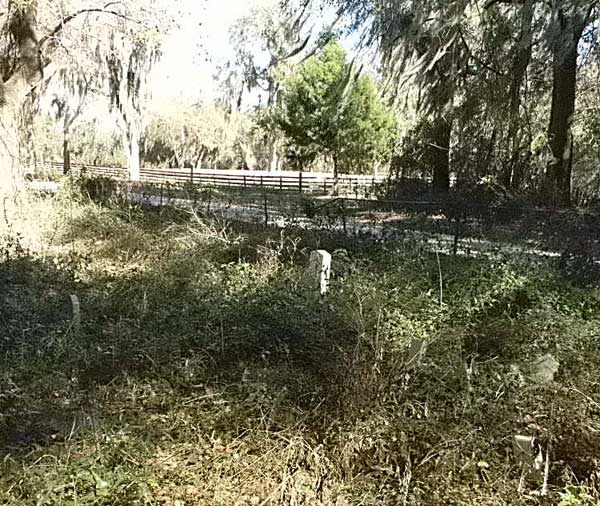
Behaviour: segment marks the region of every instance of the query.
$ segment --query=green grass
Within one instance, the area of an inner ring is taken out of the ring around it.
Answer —
[[[212,505],[547,504],[596,504],[600,499],[598,480],[600,473],[600,290],[573,284],[552,264],[507,258],[499,260],[440,257],[423,253],[419,244],[373,245],[334,235],[288,231],[205,220],[182,211],[155,212],[126,207],[95,205],[71,189],[54,199],[34,200],[7,214],[0,249],[0,485],[1,505]],[[519,492],[520,469],[511,452],[513,434],[534,434],[551,447],[548,497],[537,496],[542,480],[532,477]],[[320,300],[306,290],[302,282],[310,251],[320,246],[335,252],[331,294]],[[510,366],[551,352],[562,364],[553,384],[538,386],[524,382]],[[428,342],[427,351],[418,364],[406,366],[407,349],[416,338]],[[82,323],[79,331],[71,325],[70,294],[81,299]],[[440,302],[439,272],[443,280]]]

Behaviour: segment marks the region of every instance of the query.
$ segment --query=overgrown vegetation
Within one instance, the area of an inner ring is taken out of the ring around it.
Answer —
[[[158,505],[303,504],[349,505],[410,504],[595,504],[600,499],[599,340],[600,290],[596,287],[580,288],[561,276],[557,263],[513,258],[459,258],[425,253],[419,241],[381,244],[353,241],[342,235],[275,229],[210,220],[194,213],[95,204],[77,188],[68,185],[56,199],[38,199],[5,212],[1,244],[0,353],[0,503],[11,505],[154,504]],[[520,470],[510,443],[515,434],[535,435],[550,452],[549,495],[541,498],[542,477],[531,474],[519,493]],[[331,294],[318,299],[302,284],[309,252],[319,246],[334,252]],[[539,385],[520,372],[527,362],[550,353],[561,363],[554,382]],[[428,345],[421,359],[409,360],[409,349],[421,339]],[[77,295],[81,304],[81,325],[72,320],[70,295]]]

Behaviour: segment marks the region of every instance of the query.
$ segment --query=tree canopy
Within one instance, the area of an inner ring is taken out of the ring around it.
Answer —
[[[306,60],[286,82],[279,124],[286,137],[286,154],[295,166],[301,168],[313,162],[323,154],[333,160],[334,172],[369,172],[373,165],[389,155],[393,146],[395,131],[395,120],[392,112],[387,109],[379,97],[373,80],[368,75],[360,75],[346,59],[346,52],[336,40],[332,40],[313,56]]]
[[[16,133],[21,108],[37,89],[58,73],[63,83],[63,87],[69,95],[87,93],[88,86],[82,86],[81,82],[97,81],[99,89],[105,85],[107,95],[123,120],[124,140],[130,152],[129,158],[133,179],[139,170],[135,163],[137,148],[132,145],[139,142],[140,101],[143,97],[143,84],[150,67],[159,54],[162,36],[174,26],[177,14],[169,4],[152,0],[140,0],[104,3],[79,0],[60,2],[56,0],[9,0],[0,4],[0,22],[5,36],[0,41],[0,69],[2,73],[0,110],[3,142],[0,146],[1,186],[6,189],[14,186],[19,181],[19,140]],[[66,114],[66,107],[62,105],[58,114],[67,121],[73,113]],[[87,79],[76,78],[84,73]]]
[[[131,179],[138,178],[141,152],[146,155],[159,145],[149,138],[159,132],[164,140],[177,130],[179,147],[171,135],[169,161],[196,165],[195,158],[269,170],[318,166],[321,170],[368,171],[379,162],[390,169],[392,177],[418,176],[430,179],[433,196],[446,198],[452,181],[457,190],[491,180],[509,194],[528,196],[543,204],[562,205],[592,200],[600,188],[597,135],[599,62],[598,34],[600,7],[598,0],[459,0],[450,2],[405,0],[269,0],[253,4],[232,26],[229,34],[234,56],[222,66],[219,77],[223,95],[218,106],[211,98],[199,108],[162,110],[160,118],[148,116],[148,76],[161,57],[164,40],[184,17],[175,3],[152,0],[101,3],[93,0],[6,0],[0,3],[0,46],[2,143],[0,153],[4,188],[19,179],[18,160],[31,158],[24,142],[30,135],[25,126],[41,113],[36,99],[52,96],[54,118],[62,124],[64,167],[68,170],[73,129],[89,103],[101,96],[118,124]],[[354,61],[363,49],[371,51],[366,70]],[[187,142],[197,154],[181,155]],[[204,115],[206,124],[196,122]]]
[[[434,151],[428,158],[433,174],[434,189],[448,191],[449,172],[456,173],[461,181],[476,180],[487,173],[510,191],[533,190],[547,204],[567,204],[571,202],[573,169],[578,157],[573,137],[576,114],[577,78],[591,61],[580,57],[585,53],[593,53],[597,62],[598,1],[594,0],[557,0],[546,3],[535,1],[489,0],[483,3],[472,0],[452,2],[395,0],[390,2],[332,0],[342,12],[351,17],[351,30],[364,30],[363,43],[377,49],[381,57],[382,70],[391,84],[391,95],[398,97],[399,86],[415,85],[420,103],[431,105],[422,109],[422,120],[428,127],[417,130],[423,145],[421,152]],[[531,149],[534,139],[545,137],[544,150],[536,153]]]
[[[174,101],[151,115],[144,132],[144,144],[143,153],[145,161],[156,165],[167,164],[177,167],[185,167],[202,168],[205,163],[209,164],[226,163],[235,159],[239,130],[239,124],[236,120],[239,114],[227,114],[223,106],[218,104],[191,104],[184,101]]]

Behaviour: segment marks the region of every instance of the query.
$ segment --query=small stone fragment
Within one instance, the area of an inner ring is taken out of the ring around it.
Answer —
[[[522,467],[523,476],[534,474],[537,474],[539,477],[544,464],[544,458],[541,446],[536,438],[532,436],[514,435],[513,438],[513,452],[515,459]]]
[[[523,368],[523,372],[526,378],[531,382],[538,384],[547,384],[552,382],[556,373],[558,372],[560,363],[551,355],[547,354],[535,360]]]

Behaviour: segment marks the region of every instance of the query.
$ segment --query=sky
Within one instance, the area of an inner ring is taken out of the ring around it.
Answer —
[[[218,64],[223,62],[232,56],[232,49],[229,43],[229,29],[238,18],[246,14],[255,0],[181,0],[183,12],[188,11],[189,15],[184,17],[179,30],[169,37],[165,44],[162,60],[154,69],[151,84],[152,94],[156,102],[164,99],[182,97],[208,100],[215,98],[217,91],[214,79]]]
[[[171,34],[164,43],[162,59],[155,65],[149,80],[150,99],[147,103],[148,112],[160,111],[166,102],[178,99],[187,101],[208,103],[220,97],[218,83],[215,78],[218,67],[235,56],[229,37],[230,28],[240,18],[247,14],[253,6],[263,3],[270,3],[278,0],[175,0],[183,12],[188,12],[181,19],[179,29]],[[114,128],[114,122],[111,116],[98,113],[105,110],[106,104],[100,99],[97,104],[88,104],[87,114],[94,118],[106,118],[104,128],[108,130]],[[258,93],[245,96],[246,107],[258,104]],[[342,43],[352,55],[355,42],[350,39],[341,39]],[[331,18],[335,17],[332,12],[328,14]],[[259,43],[255,49],[260,52]],[[324,24],[329,22],[320,18]]]
[[[155,66],[149,79],[150,99],[146,106],[150,112],[160,109],[165,101],[181,98],[193,101],[210,101],[217,98],[217,85],[214,77],[218,64],[232,57],[232,49],[229,42],[229,29],[237,19],[247,13],[253,4],[264,0],[168,0],[176,2],[182,11],[188,13],[180,19],[180,29],[175,32],[165,41],[162,58]],[[81,120],[95,120],[98,128],[111,133],[115,128],[114,115],[105,114],[108,107],[105,96],[90,96]],[[42,109],[54,115],[55,109],[52,105],[53,93],[49,92],[42,104]]]
[[[218,97],[217,83],[214,78],[219,64],[224,63],[235,56],[229,40],[229,31],[235,21],[249,12],[252,7],[258,4],[271,2],[275,0],[179,0],[183,11],[188,11],[188,15],[183,18],[180,29],[171,35],[165,43],[163,57],[154,70],[150,83],[154,106],[159,107],[161,102],[175,98],[183,98],[208,102]],[[350,40],[342,40],[348,51],[352,52],[354,42]]]

